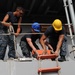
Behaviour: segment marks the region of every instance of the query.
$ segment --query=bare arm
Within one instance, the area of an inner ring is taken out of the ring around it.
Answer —
[[[26,38],[27,41],[29,45],[36,54],[38,55],[38,54],[35,47],[34,46],[32,42],[31,38]]]
[[[46,40],[44,41],[47,46],[52,50],[53,50],[53,48]]]
[[[46,54],[47,53],[46,48],[46,46],[44,40],[46,39],[46,35],[45,37],[44,33],[40,39],[40,43],[42,47],[44,50],[43,54]]]
[[[5,26],[9,27],[11,24],[12,23],[7,23],[7,21],[9,17],[9,15],[7,13],[6,15],[1,23]]]
[[[64,37],[64,35],[60,35],[59,38],[59,39],[56,49],[55,53],[58,54],[59,51],[62,45]]]
[[[2,22],[2,25],[9,27],[11,26],[11,23],[3,22],[2,20],[1,24]]]
[[[21,16],[18,22],[18,26],[17,31],[15,34],[17,36],[18,36],[21,30],[21,24],[22,18]]]
[[[51,52],[54,53],[53,48],[45,39],[44,42],[47,47],[48,46]]]

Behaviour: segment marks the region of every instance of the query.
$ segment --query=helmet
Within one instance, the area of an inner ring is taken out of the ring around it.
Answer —
[[[62,29],[62,24],[61,20],[57,19],[56,18],[52,24],[53,28],[57,31],[63,30]]]
[[[32,29],[33,28],[35,32],[40,32],[40,24],[38,22],[34,22],[32,25]]]

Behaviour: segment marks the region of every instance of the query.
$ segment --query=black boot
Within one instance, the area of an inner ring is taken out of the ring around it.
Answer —
[[[58,58],[58,61],[61,62],[66,61],[66,60],[65,56],[60,56],[62,57]]]

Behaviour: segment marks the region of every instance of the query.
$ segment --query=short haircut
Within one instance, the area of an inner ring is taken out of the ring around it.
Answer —
[[[21,7],[17,7],[16,10],[23,10],[21,11],[25,12],[25,9]]]

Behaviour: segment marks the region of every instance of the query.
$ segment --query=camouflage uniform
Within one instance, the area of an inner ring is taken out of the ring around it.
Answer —
[[[8,44],[9,46],[9,51],[8,56],[11,57],[15,58],[15,51],[14,46],[13,35],[8,36],[10,35],[1,35],[2,34],[6,34],[7,32],[4,28],[4,26],[0,23],[0,59],[2,59],[3,61],[4,58],[7,46]],[[10,42],[11,42],[11,43],[10,44]]]
[[[15,52],[14,39],[14,35],[9,35],[8,38],[8,42],[9,48],[8,57],[11,58],[9,57],[15,58]]]
[[[66,56],[67,52],[67,37],[66,34],[62,44],[60,51],[60,56]]]
[[[3,29],[3,27],[1,23],[0,23],[0,59],[2,59],[3,60],[5,55],[7,44],[7,36],[5,35],[1,35],[2,34],[6,33],[5,32]]]

